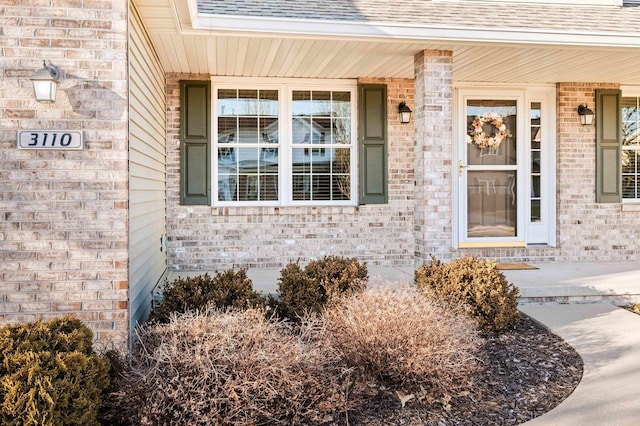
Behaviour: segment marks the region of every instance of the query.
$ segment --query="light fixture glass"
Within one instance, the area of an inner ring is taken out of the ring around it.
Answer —
[[[412,110],[407,106],[405,102],[401,102],[398,107],[398,111],[400,115],[400,123],[405,124],[410,122]]]
[[[578,107],[577,111],[580,117],[582,126],[583,125],[590,125],[593,123],[594,113],[591,109],[588,108],[586,104],[583,104]]]
[[[45,61],[43,61],[43,68],[37,71],[30,79],[32,81],[35,100],[41,103],[51,103],[55,102],[57,90],[57,85],[60,79],[61,72],[59,68],[51,64],[47,65]]]

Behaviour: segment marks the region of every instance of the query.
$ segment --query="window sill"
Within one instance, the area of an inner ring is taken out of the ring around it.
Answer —
[[[640,202],[628,202],[622,204],[622,212],[640,212]]]
[[[353,215],[358,213],[360,207],[356,206],[335,205],[333,206],[303,206],[257,206],[210,206],[212,216],[265,216],[292,215],[335,214]]]

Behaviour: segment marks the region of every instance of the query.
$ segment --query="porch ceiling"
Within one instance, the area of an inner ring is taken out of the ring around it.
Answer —
[[[453,51],[453,74],[455,82],[553,83],[566,81],[585,82],[614,82],[630,85],[640,84],[640,47],[632,47],[575,45],[545,43],[509,42],[491,43],[484,41],[446,41],[415,37],[408,39],[400,37],[384,38],[318,35],[213,29],[194,29],[187,0],[136,0],[135,3],[142,17],[161,62],[166,72],[187,73],[201,73],[224,76],[269,77],[336,78],[378,77],[414,78],[413,58],[416,53],[425,49],[443,49]]]

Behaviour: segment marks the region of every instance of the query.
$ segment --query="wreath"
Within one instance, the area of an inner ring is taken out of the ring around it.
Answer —
[[[470,130],[467,136],[467,143],[473,143],[481,149],[488,148],[495,152],[503,141],[508,137],[512,136],[505,123],[505,117],[493,112],[482,116],[478,116],[472,121]],[[490,136],[484,129],[485,124],[489,124],[495,128],[495,132]]]

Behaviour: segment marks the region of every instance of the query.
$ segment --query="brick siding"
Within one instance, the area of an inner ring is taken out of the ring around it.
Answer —
[[[179,79],[205,79],[209,76],[169,74],[167,83],[168,123],[167,165],[168,203],[168,261],[170,270],[219,270],[241,266],[253,268],[266,267],[280,267],[291,261],[306,261],[326,255],[355,256],[373,265],[411,265],[413,261],[413,202],[414,184],[413,170],[412,125],[400,125],[396,107],[400,101],[405,101],[411,106],[413,102],[413,80],[391,80],[367,79],[361,81],[368,83],[386,83],[388,88],[389,160],[389,203],[384,205],[369,205],[354,207],[247,207],[222,208],[199,206],[180,206],[179,198]]]
[[[596,203],[596,172],[595,125],[582,126],[576,112],[579,104],[586,104],[598,114],[595,108],[595,89],[619,88],[614,84],[568,83],[558,83],[557,88],[557,141],[558,145],[557,160],[558,245],[561,250],[560,261],[616,261],[637,260],[640,247],[639,233],[640,213],[638,206],[615,203]]]
[[[557,247],[453,249],[452,245],[453,217],[451,162],[453,154],[453,96],[450,52],[424,51],[416,55],[415,93],[420,94],[415,101],[413,80],[361,78],[361,83],[384,83],[388,85],[389,137],[389,204],[354,207],[227,207],[179,206],[179,79],[208,78],[203,75],[170,75],[168,79],[169,97],[168,199],[169,267],[173,270],[219,270],[231,267],[279,267],[291,260],[309,260],[327,254],[354,256],[375,265],[401,265],[420,264],[432,254],[443,260],[469,255],[494,258],[500,261],[519,261],[540,262],[551,261],[632,260],[639,250],[633,229],[640,216],[640,209],[627,204],[595,204],[595,126],[581,126],[576,111],[579,104],[585,103],[594,108],[595,88],[617,87],[609,84],[559,83],[557,89]],[[396,107],[402,100],[413,106],[415,127],[399,124]]]
[[[0,59],[0,322],[11,323],[71,314],[83,320],[93,329],[98,347],[125,347],[128,331],[128,270],[127,83],[127,0],[73,2],[12,0],[0,2]],[[54,129],[82,130],[85,146],[83,151],[20,150],[15,147],[19,129],[39,130]],[[29,77],[42,66],[43,59],[50,60],[66,74],[58,89],[57,101],[49,106],[34,101]]]

